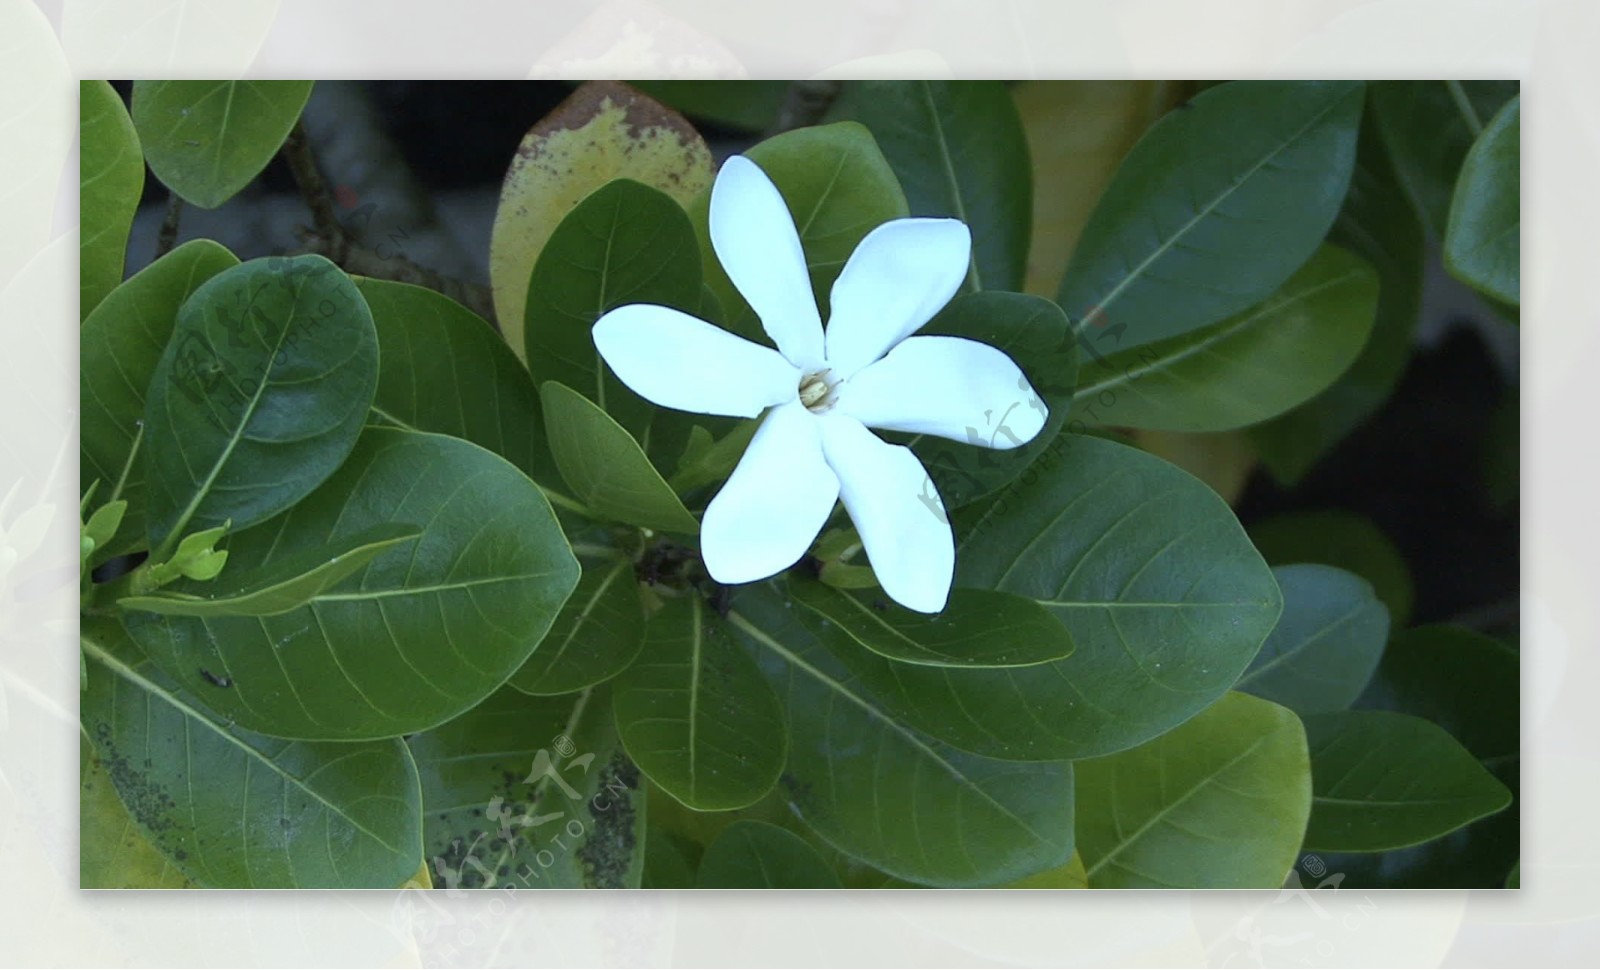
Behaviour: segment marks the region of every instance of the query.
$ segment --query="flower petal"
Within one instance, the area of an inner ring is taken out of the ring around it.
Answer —
[[[832,288],[830,317],[825,339],[827,360],[837,379],[847,379],[928,322],[956,294],[967,275],[971,245],[970,232],[962,222],[952,219],[911,218],[888,221],[874,229],[859,243]]]
[[[796,401],[773,409],[760,426],[732,475],[704,512],[701,530],[702,558],[709,573],[719,582],[729,584],[760,581],[792,565],[804,554],[825,523],[839,494],[839,480],[823,458],[819,420]]]
[[[945,608],[952,582],[955,556],[953,536],[943,504],[923,466],[906,447],[884,443],[853,418],[835,413],[822,417],[822,443],[826,459],[839,478],[840,496],[855,526],[880,585],[891,598],[913,610],[932,614]]]
[[[713,185],[709,213],[709,231],[713,248],[724,271],[760,319],[764,329],[787,359],[806,370],[818,368],[823,360],[823,331],[802,246],[791,214],[780,192],[755,162],[736,154],[725,161]]]
[[[592,336],[600,355],[619,379],[637,394],[658,405],[698,413],[745,417],[754,417],[767,407],[797,399],[800,371],[777,352],[672,308],[648,304],[631,304],[608,311],[593,325]]]
[[[1049,411],[1018,366],[1006,354],[993,346],[964,338],[932,335],[907,337],[880,360],[864,368],[840,389],[835,408],[871,428],[933,435],[989,448],[1010,449],[1031,441],[1044,426]]]

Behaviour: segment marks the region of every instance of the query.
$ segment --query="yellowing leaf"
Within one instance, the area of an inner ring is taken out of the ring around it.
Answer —
[[[491,238],[490,270],[496,316],[509,346],[525,361],[524,312],[529,279],[538,256],[560,221],[591,192],[615,178],[628,178],[663,191],[682,206],[709,187],[712,175],[710,150],[692,126],[680,115],[621,83],[597,80],[583,85],[525,135],[506,175]]]

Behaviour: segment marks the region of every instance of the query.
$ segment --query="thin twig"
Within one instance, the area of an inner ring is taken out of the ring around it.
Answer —
[[[349,235],[338,220],[333,196],[317,164],[306,133],[303,121],[297,121],[282,148],[282,153],[309,209],[313,220],[312,231],[325,242],[323,254],[342,267],[350,242]]]
[[[766,133],[767,137],[787,131],[816,124],[821,120],[841,92],[843,82],[836,80],[799,80],[791,83],[784,100],[771,127]]]
[[[178,234],[180,217],[184,201],[174,193],[169,193],[165,215],[158,234],[154,258],[159,259],[174,248]]]

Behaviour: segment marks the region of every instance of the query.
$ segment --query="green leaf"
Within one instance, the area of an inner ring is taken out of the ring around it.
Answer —
[[[468,710],[501,685],[532,653],[578,580],[578,568],[549,506],[535,485],[506,461],[466,441],[372,426],[337,473],[287,514],[230,537],[231,568],[254,572],[314,548],[320,549],[388,523],[415,523],[422,535],[413,542],[390,549],[304,606],[272,617],[179,617],[129,613],[130,630],[140,645],[166,672],[241,726],[283,737],[333,740],[388,737],[425,730]],[[230,678],[231,689],[219,690],[202,675],[203,669]]]
[[[188,877],[203,886],[215,888],[386,888],[400,885],[419,866],[421,802],[416,771],[404,744],[395,738],[349,743],[285,741],[243,730],[167,678],[133,648],[115,625],[101,622],[86,630],[82,645],[89,664],[89,688],[83,693],[81,713],[84,729],[139,830]]]
[[[592,325],[604,312],[619,306],[638,303],[663,305],[694,314],[701,302],[701,260],[693,228],[685,212],[665,193],[628,179],[617,179],[595,190],[563,219],[540,253],[528,284],[524,335],[528,365],[537,384],[555,380],[585,395],[648,447],[653,418],[663,412],[627,388],[602,360],[591,336]]]
[[[723,481],[729,476],[743,455],[760,424],[759,419],[738,422],[730,432],[713,440],[710,433],[696,424],[691,431],[701,433],[697,436],[691,433],[690,442],[677,464],[669,483],[675,492],[682,496],[703,486]]]
[[[1017,880],[1004,887],[1019,889],[1089,889],[1085,867],[1080,854],[1075,852],[1066,865]]]
[[[1304,847],[1313,850],[1370,852],[1418,844],[1446,834],[1474,820],[1506,808],[1512,793],[1441,727],[1417,717],[1381,711],[1359,710],[1314,715],[1305,721],[1312,759],[1314,802]]]
[[[907,81],[863,81],[850,84],[828,117],[858,120],[871,131],[904,190],[911,216],[954,217],[969,225],[974,239],[967,289],[1020,290],[1023,286],[1032,221],[1032,174],[1024,129],[1007,85],[999,81]]]
[[[780,701],[748,655],[740,649],[723,624],[709,621],[706,604],[696,593],[668,601],[649,621],[642,657],[615,681],[614,700],[619,734],[630,757],[655,784],[688,807],[706,812],[751,806],[773,788],[782,769],[788,744]]]
[[[1323,246],[1268,299],[1218,324],[1149,345],[1103,357],[1085,366],[1074,398],[1083,405],[1100,404],[1098,419],[1115,426],[1191,432],[1224,431],[1264,421],[1303,403],[1331,385],[1356,360],[1372,329],[1379,291],[1377,274],[1364,260],[1334,246]]]
[[[716,80],[630,80],[629,85],[670,107],[692,118],[747,132],[761,132],[772,126],[791,86],[789,82],[780,80]]]
[[[123,804],[109,775],[94,753],[92,743],[86,738],[80,738],[79,859],[79,889],[167,889],[192,888],[195,884],[155,847],[139,828]]]
[[[1021,736],[1024,721],[1033,722],[1027,757],[1084,758],[1129,748],[1173,728],[1220,698],[1241,674],[1279,618],[1282,601],[1276,582],[1221,497],[1184,471],[1135,449],[1069,431],[1009,490],[995,500],[956,516],[958,586],[996,589],[1036,599],[1065,624],[1078,648],[1073,655],[1052,665],[1020,671],[969,671],[947,678],[951,691],[982,690],[1010,701],[975,718],[945,717],[950,732],[961,732],[960,746],[995,754],[994,727],[1006,724]]]
[[[82,80],[80,86],[80,317],[85,318],[113,288],[122,282],[129,233],[144,185],[144,165],[137,133],[119,94],[104,80]]]
[[[152,172],[179,197],[202,208],[216,208],[250,183],[276,154],[301,114],[312,88],[312,82],[252,79],[225,81],[186,80],[134,82],[131,115]]]
[[[923,463],[947,509],[957,509],[997,490],[1021,475],[1034,460],[1048,448],[1070,414],[1078,369],[1077,349],[1066,316],[1053,302],[1039,297],[993,290],[958,296],[918,333],[964,337],[997,347],[1019,364],[1039,397],[1031,397],[1019,386],[1016,400],[993,418],[991,426],[967,429],[967,443],[930,436],[901,435]],[[1046,424],[1032,441],[1019,447],[997,448],[988,445],[1013,443],[1018,439],[1008,426],[1012,412],[1048,408]]]
[[[791,130],[760,142],[743,154],[758,164],[780,191],[795,219],[820,311],[826,321],[832,284],[860,240],[880,223],[909,214],[905,196],[889,164],[868,129],[853,121]],[[709,189],[698,197],[689,210],[699,239],[706,282],[723,309],[730,330],[770,345],[757,319],[717,262],[709,234]]]
[[[238,265],[238,260],[224,248],[208,240],[196,240],[181,245],[115,288],[83,321],[80,338],[80,480],[84,486],[97,479],[107,488],[106,501],[126,500],[129,507],[115,542],[96,551],[91,563],[145,547],[147,498],[143,455],[146,392],[170,339],[180,307],[200,285],[224,270]]]
[[[1176,729],[1138,747],[1117,754],[1078,762],[1078,840],[1090,888],[1278,888],[1294,863],[1311,806],[1311,783],[1305,733],[1294,713],[1273,703],[1231,692],[1214,705]]]
[[[167,615],[192,616],[267,616],[285,613],[306,604],[365,566],[382,553],[398,545],[411,542],[421,534],[417,528],[397,524],[380,525],[323,547],[308,549],[246,574],[230,570],[228,591],[209,596],[170,592],[120,598],[116,603],[123,608]]]
[[[578,691],[613,678],[633,664],[645,642],[645,614],[632,562],[622,557],[603,562],[586,564],[576,589],[561,610],[541,646],[510,679],[511,686],[531,695],[557,695]]]
[[[358,277],[355,281],[371,312],[379,344],[379,375],[372,411],[381,420],[400,427],[461,437],[506,458],[543,486],[560,481],[546,439],[537,389],[520,361],[489,323],[453,300],[425,287]]]
[[[1517,653],[1497,640],[1465,628],[1445,625],[1426,625],[1397,633],[1389,643],[1375,676],[1357,702],[1357,707],[1411,714],[1438,725],[1460,741],[1476,758],[1499,765],[1514,761],[1520,756],[1520,661]]]
[[[1111,328],[1117,349],[1134,348],[1217,322],[1266,298],[1312,255],[1331,227],[1350,180],[1362,103],[1363,84],[1357,81],[1233,81],[1209,89],[1156,123],[1126,157],[1083,231],[1062,284],[1057,301],[1081,327]]]
[[[424,850],[434,885],[443,888],[639,888],[643,872],[647,797],[636,770],[617,744],[608,701],[602,689],[559,698],[537,698],[504,688],[461,717],[408,740],[421,776]]]
[[[1496,300],[1518,306],[1520,298],[1520,97],[1514,98],[1492,118],[1465,157],[1452,199],[1443,251],[1444,263],[1453,275]]]
[[[1410,357],[1412,336],[1420,316],[1424,254],[1424,229],[1398,180],[1379,133],[1373,109],[1365,113],[1350,191],[1329,239],[1366,259],[1379,273],[1379,289],[1374,328],[1356,361],[1331,387],[1291,412],[1249,430],[1250,440],[1263,463],[1279,483],[1295,485],[1335,445],[1387,402]],[[1375,98],[1369,87],[1368,104]]]
[[[831,656],[770,585],[742,587],[726,622],[757,658],[781,695],[789,721],[791,752],[779,785],[792,810],[826,843],[891,875],[919,883],[955,886],[995,885],[1065,864],[1073,851],[1073,770],[1070,762],[1011,763],[959,752],[931,739],[891,712]]]
[[[1360,576],[1373,586],[1378,597],[1388,609],[1393,628],[1401,629],[1409,622],[1414,595],[1413,582],[1406,561],[1390,539],[1370,519],[1342,510],[1318,510],[1280,515],[1254,523],[1249,530],[1249,536],[1267,562],[1275,566],[1302,563],[1320,563],[1337,567]]]
[[[1402,185],[1433,239],[1443,238],[1453,193],[1464,158],[1486,122],[1519,91],[1517,81],[1491,80],[1479,81],[1423,80],[1419,81],[1382,81],[1372,84],[1372,109]]]
[[[153,587],[165,586],[181,577],[204,582],[216,578],[228,559],[228,551],[213,548],[230,530],[232,522],[225,521],[222,525],[184,536],[169,559],[152,564],[149,574],[149,581]]]
[[[549,444],[564,478],[579,500],[597,515],[633,525],[691,535],[698,533],[699,525],[629,433],[595,403],[573,389],[549,380],[540,387]]]
[[[148,528],[152,546],[161,557],[180,536],[231,520],[236,530],[249,527],[289,508],[329,477],[347,457],[361,431],[377,384],[378,343],[367,305],[347,275],[321,256],[257,259],[219,273],[195,290],[179,311],[176,326],[152,378],[144,412],[144,465],[150,487]]]
[[[1348,708],[1363,691],[1382,657],[1389,632],[1389,613],[1369,583],[1360,577],[1330,566],[1306,564],[1278,567],[1273,570],[1285,602],[1280,620],[1235,688],[1282,705],[1303,716]]]
[[[738,820],[726,827],[706,849],[698,871],[696,886],[705,889],[841,889],[839,878],[816,849],[800,837],[778,826],[755,820]]]
[[[788,577],[788,592],[797,604],[847,634],[856,645],[889,660],[907,664],[941,667],[1015,668],[1061,660],[1072,653],[1073,643],[1065,627],[1045,609],[1027,598],[990,590],[955,589],[944,612],[931,615],[914,612],[887,601],[881,595],[848,593],[797,575]]]
[[[81,525],[81,557],[85,561],[97,550],[109,545],[116,536],[126,515],[128,504],[125,500],[116,500],[102,505]]]

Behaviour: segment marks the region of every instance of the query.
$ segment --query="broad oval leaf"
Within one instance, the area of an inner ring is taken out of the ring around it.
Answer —
[[[1466,155],[1454,190],[1444,242],[1444,262],[1454,276],[1494,298],[1517,306],[1520,300],[1520,97],[1510,100],[1489,122]]]
[[[696,886],[704,889],[841,889],[840,879],[815,848],[798,835],[770,823],[745,819],[731,823],[707,846],[697,873]]]
[[[193,888],[195,884],[169,859],[161,853],[140,829],[121,800],[107,770],[95,754],[88,738],[80,738],[79,859],[79,889],[164,889]]]
[[[1520,658],[1516,652],[1499,641],[1466,628],[1446,625],[1426,625],[1399,632],[1389,642],[1377,671],[1355,706],[1414,715],[1445,729],[1478,759],[1486,761],[1497,771],[1520,756]]]
[[[513,158],[502,187],[490,244],[490,273],[497,320],[511,349],[520,357],[526,354],[524,323],[530,276],[546,243],[569,212],[595,190],[614,179],[628,178],[662,191],[685,206],[711,184],[711,153],[699,134],[680,115],[627,86],[611,81],[590,81],[582,86],[525,134]]]
[[[136,81],[133,88],[132,115],[150,168],[161,182],[186,201],[207,209],[221,205],[254,179],[274,156],[296,123],[310,95],[313,81],[245,79],[218,81],[196,80]]]
[[[613,689],[618,731],[629,755],[651,781],[686,806],[703,812],[749,807],[772,790],[783,767],[788,743],[780,701],[752,659],[737,645],[723,624],[709,621],[707,604],[693,592],[668,602],[649,620],[642,656],[617,679]]]
[[[576,589],[561,610],[540,648],[512,677],[510,683],[515,688],[531,695],[554,695],[574,692],[613,678],[634,662],[645,642],[645,613],[632,561],[620,556],[605,561],[586,563]]]
[[[350,453],[367,415],[377,383],[378,346],[370,311],[349,277],[322,256],[253,260],[219,273],[195,290],[179,311],[176,326],[152,378],[144,412],[144,460],[149,489],[149,536],[158,556],[186,534],[231,522],[238,531],[287,509],[328,478]]]
[[[641,442],[649,442],[652,420],[663,412],[624,385],[603,361],[591,336],[593,323],[608,310],[628,304],[655,304],[695,313],[701,301],[701,258],[691,223],[681,207],[665,193],[629,179],[617,179],[597,189],[566,215],[540,252],[529,282],[525,310],[525,357],[535,382],[557,381],[581,393],[602,408]]]
[[[788,577],[787,588],[795,603],[836,627],[862,648],[898,663],[936,667],[1012,668],[1029,666],[1063,659],[1072,652],[1073,643],[1065,627],[1043,607],[1023,597],[991,590],[954,589],[944,612],[930,615],[908,610],[876,594],[848,593],[798,575]]]
[[[85,732],[140,831],[197,884],[214,888],[389,888],[399,885],[418,868],[422,806],[415,767],[401,740],[382,739],[353,743],[288,741],[245,731],[175,684],[138,653],[114,625],[99,623],[86,630],[82,646],[90,668],[80,711]]]
[[[1278,888],[1294,863],[1311,806],[1311,778],[1305,733],[1294,713],[1273,703],[1231,692],[1208,709],[1172,731],[1135,748],[1105,757],[1078,762],[1078,842],[1090,888]]]
[[[891,712],[829,654],[770,585],[743,587],[725,621],[755,655],[783,698],[790,729],[790,757],[779,784],[792,810],[828,844],[893,876],[923,884],[951,886],[991,886],[1065,864],[1073,852],[1073,766],[1070,762],[1012,763],[959,752],[925,735]]]
[[[1518,92],[1518,82],[1510,80],[1457,81],[1451,80],[1376,81],[1371,85],[1373,114],[1400,181],[1431,236],[1437,240],[1445,234],[1453,192],[1463,160],[1484,125]]]
[[[457,719],[408,740],[421,778],[424,856],[434,886],[447,889],[596,888],[639,888],[644,867],[647,796],[637,772],[618,745],[605,690],[597,689],[557,698],[534,698],[507,687]]]
[[[1033,183],[1027,144],[1018,110],[1004,81],[914,80],[909,81],[863,81],[850,84],[829,115],[859,121],[871,131],[904,190],[911,216],[955,217],[971,228],[973,249],[967,289],[1021,290],[1024,278],[1031,230]]]
[[[537,389],[524,366],[487,322],[454,300],[423,286],[358,277],[355,282],[372,314],[380,350],[378,383],[371,412],[384,422],[408,429],[445,434],[468,440],[508,459],[545,487],[560,481],[546,439]]]
[[[1383,655],[1389,632],[1389,613],[1367,581],[1342,569],[1316,564],[1283,566],[1273,570],[1284,599],[1282,617],[1235,688],[1285,706],[1303,716],[1347,708],[1361,695]]]
[[[130,612],[129,627],[142,648],[171,676],[244,727],[282,737],[336,739],[390,737],[428,729],[475,706],[522,665],[542,638],[578,580],[578,566],[547,502],[533,483],[503,459],[458,438],[371,427],[337,473],[287,514],[230,537],[228,570],[252,571],[387,523],[410,523],[422,529],[419,539],[390,550],[306,605],[273,617],[176,617]],[[225,691],[208,682],[204,670],[232,681]],[[182,583],[177,591],[199,593],[201,584]]]
[[[1234,81],[1211,88],[1157,122],[1126,157],[1083,232],[1061,285],[1058,302],[1081,327],[1111,328],[1117,349],[1137,347],[1217,322],[1266,298],[1315,251],[1331,227],[1351,178],[1364,88],[1360,81]]]
[[[1377,596],[1387,608],[1394,628],[1403,628],[1409,622],[1414,595],[1413,581],[1405,559],[1388,536],[1369,519],[1345,510],[1328,509],[1283,514],[1254,523],[1249,529],[1249,536],[1267,562],[1275,566],[1302,563],[1319,563],[1337,567],[1360,576],[1372,585]]]
[[[558,469],[580,502],[596,515],[630,524],[669,532],[697,534],[700,526],[650,461],[636,440],[598,405],[576,391],[551,380],[540,387],[548,438]]]
[[[1377,274],[1364,260],[1340,248],[1325,245],[1269,298],[1225,321],[1169,339],[1086,363],[1074,399],[1098,406],[1097,418],[1113,426],[1191,432],[1225,431],[1265,421],[1303,403],[1331,385],[1357,358],[1373,327],[1379,291]]]
[[[232,253],[210,240],[193,240],[174,249],[114,289],[84,320],[80,334],[80,482],[84,491],[97,479],[104,484],[97,498],[128,501],[123,523],[112,544],[96,552],[93,562],[146,546],[147,497],[143,448],[146,393],[172,335],[180,307],[197,288],[217,274],[240,263]]]
[[[80,81],[80,319],[85,318],[104,297],[122,281],[128,237],[144,184],[144,165],[137,133],[119,94],[104,80]]]
[[[943,715],[945,740],[986,753],[1039,758],[1084,758],[1122,750],[1165,732],[1210,705],[1234,684],[1276,622],[1283,602],[1275,580],[1225,503],[1208,487],[1176,467],[1132,448],[1067,430],[1016,484],[989,503],[956,516],[958,586],[998,589],[1039,600],[1066,625],[1077,648],[1072,656],[1052,665],[1015,672],[973,670],[929,684],[963,698],[976,691],[994,699],[979,718]],[[1013,740],[999,744],[997,727]]]
[[[1421,718],[1383,711],[1359,710],[1314,715],[1304,721],[1311,751],[1314,796],[1312,812],[1304,847],[1311,850],[1369,852],[1415,845],[1444,835],[1470,822],[1503,809],[1511,802],[1511,792],[1443,728]]]
[[[778,188],[796,222],[819,308],[825,321],[832,284],[860,240],[878,224],[909,214],[905,196],[891,167],[867,128],[852,121],[791,130],[762,141],[743,154],[758,164]],[[709,194],[706,190],[696,200],[690,210],[700,242],[706,282],[723,311],[728,328],[758,342],[770,343],[754,314],[718,264],[709,236]]]
[[[323,547],[310,548],[254,571],[232,570],[208,588],[223,590],[204,596],[159,590],[147,595],[123,597],[117,601],[118,607],[168,615],[193,616],[269,616],[291,611],[327,591],[389,549],[416,539],[421,531],[409,526],[395,524],[377,526]]]

